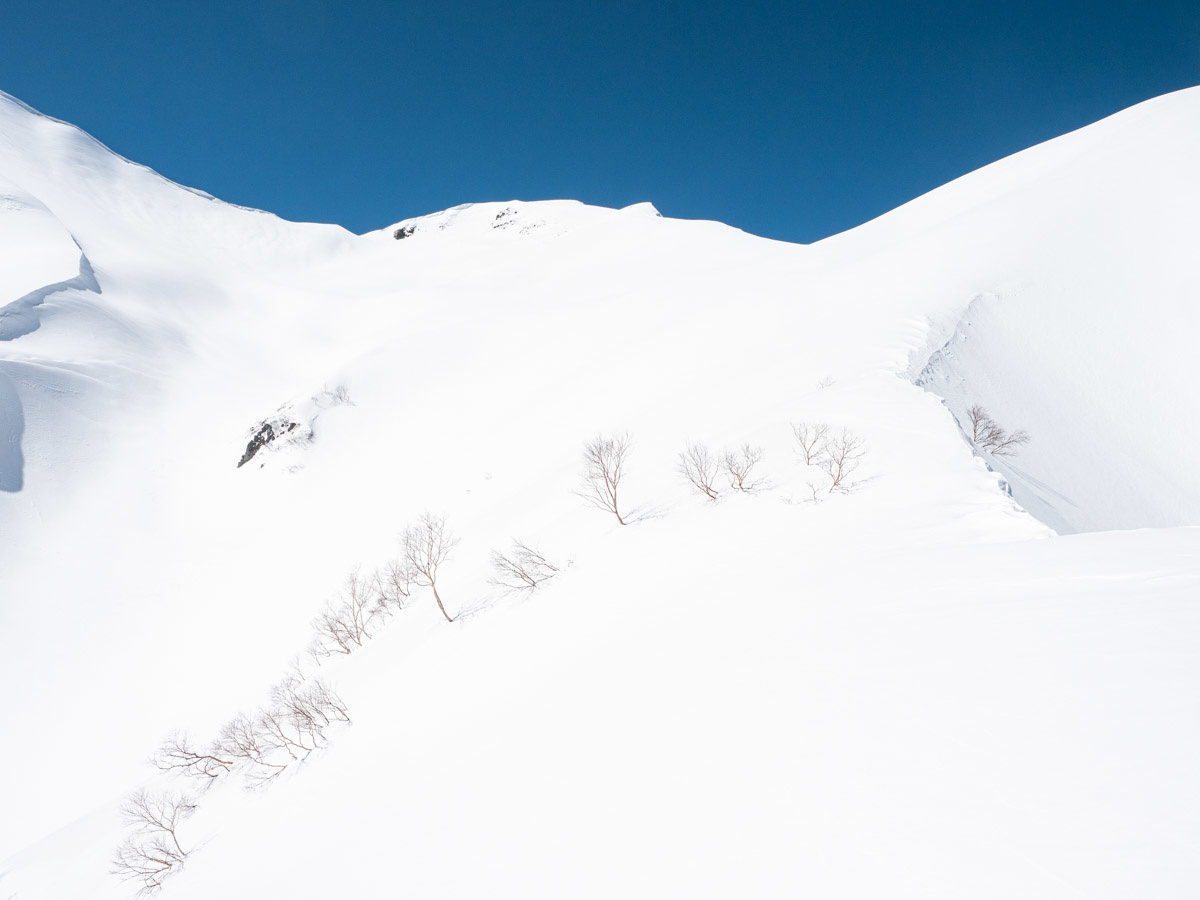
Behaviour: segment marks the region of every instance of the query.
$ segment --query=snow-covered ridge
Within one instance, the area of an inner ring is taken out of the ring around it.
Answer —
[[[1178,410],[1200,374],[1196,358],[1200,181],[1200,90],[1160,98],[976,172],[865,225],[809,247],[762,240],[716,223],[662,219],[648,203],[613,211],[567,201],[472,203],[360,236],[225,205],[120,158],[81,132],[0,95],[0,237],[21,252],[0,255],[0,686],[7,685],[0,776],[1,898],[128,897],[107,869],[124,832],[116,808],[138,783],[176,791],[186,782],[152,776],[142,761],[174,729],[208,740],[240,711],[254,713],[352,572],[375,573],[397,554],[397,537],[426,510],[443,516],[460,539],[437,584],[454,624],[445,623],[426,588],[347,660],[320,665],[351,713],[322,752],[257,795],[222,782],[186,823],[187,862],[165,895],[373,896],[386,891],[452,897],[646,896],[1055,897],[1191,896],[1200,726],[1188,716],[1200,632],[1200,471],[1189,461],[1198,425]],[[579,501],[579,454],[588,438],[629,431],[633,441],[623,495],[646,515],[626,527]],[[700,496],[677,473],[680,450],[760,448],[761,491]],[[799,456],[793,425],[826,423],[863,441],[853,491],[834,491]],[[561,572],[545,587],[516,598],[493,585],[492,556],[518,539],[541,549]],[[1033,438],[1017,457],[995,458],[963,435],[972,404]]]
[[[592,223],[614,217],[623,220],[638,217],[663,217],[652,204],[646,201],[617,210],[586,205],[574,200],[512,201],[503,202],[467,203],[430,214],[401,220],[388,227],[369,233],[367,237],[403,240],[416,235],[428,236],[452,229],[455,238],[507,235],[527,236],[536,233],[541,237],[561,235],[573,225]]]

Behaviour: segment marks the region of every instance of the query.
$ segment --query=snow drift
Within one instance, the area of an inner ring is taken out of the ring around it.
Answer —
[[[854,230],[807,247],[762,240],[716,223],[663,219],[648,203],[613,211],[567,201],[470,204],[357,237],[337,227],[291,223],[178,186],[0,93],[0,674],[5,710],[0,776],[0,897],[125,897],[135,889],[109,875],[121,798],[137,785],[184,786],[145,767],[146,756],[174,729],[207,741],[241,710],[252,712],[311,639],[311,621],[352,572],[369,573],[395,556],[397,535],[426,509],[444,515],[460,539],[437,584],[456,622],[447,625],[421,590],[360,651],[318,667],[352,712],[322,750],[257,793],[220,778],[182,828],[189,855],[167,896],[258,895],[579,896],[1114,897],[1195,893],[1200,721],[1188,714],[1200,665],[1200,475],[1189,459],[1200,428],[1186,410],[1198,372],[1194,209],[1200,198],[1200,90],[1165,96],[976,172]],[[693,444],[762,447],[764,490],[704,501],[676,474],[677,453]],[[625,528],[576,497],[583,442],[627,429],[634,441],[624,492],[635,512]],[[850,491],[829,492],[821,471],[798,460],[791,425],[824,422],[860,436],[866,451]],[[518,538],[540,547],[560,573],[523,597],[489,585],[489,557]],[[972,446],[961,426],[973,403],[1034,438],[1023,454],[1001,461]],[[238,466],[264,424],[298,438]]]

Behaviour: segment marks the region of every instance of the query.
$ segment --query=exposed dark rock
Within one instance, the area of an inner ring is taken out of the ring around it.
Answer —
[[[298,423],[289,421],[273,423],[269,421],[262,423],[247,445],[245,452],[237,465],[239,468],[248,462],[264,447],[277,438],[292,431],[298,427]],[[277,424],[280,430],[276,430]]]
[[[416,230],[416,225],[407,225],[396,229],[393,236],[397,240],[401,240],[414,234]]]

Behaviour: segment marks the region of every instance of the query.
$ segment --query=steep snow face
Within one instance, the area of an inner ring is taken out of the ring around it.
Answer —
[[[76,478],[89,477],[134,408],[147,412],[174,368],[186,362],[208,335],[220,343],[230,339],[208,328],[226,305],[252,301],[259,278],[273,279],[275,271],[302,268],[313,258],[325,260],[353,245],[353,237],[337,227],[294,225],[265,213],[237,208],[173,184],[148,169],[122,159],[73,126],[36,113],[9,96],[0,93],[0,236],[6,249],[0,264],[0,434],[0,491],[11,494],[0,507],[0,527],[19,530],[21,517],[37,517],[72,497]]]
[[[209,897],[235,883],[246,893],[305,897],[402,891],[441,896],[1046,896],[1126,897],[1153,872],[1155,896],[1187,896],[1194,866],[1200,725],[1181,715],[1199,675],[1198,528],[1053,537],[1052,529],[1194,524],[1195,468],[1175,463],[1190,435],[1160,416],[1182,393],[1150,348],[1180,345],[1164,321],[1196,330],[1184,297],[1198,285],[1181,252],[1200,235],[1171,205],[1200,182],[1186,154],[1200,132],[1200,92],[1172,95],[989,167],[851,232],[807,248],[762,240],[717,223],[664,220],[647,204],[611,211],[567,201],[470,204],[361,236],[229,206],[117,157],[83,134],[0,95],[0,175],[31,252],[2,270],[0,385],[8,480],[0,499],[0,685],[6,686],[0,793],[0,845],[0,883],[0,897],[127,897],[106,869],[123,832],[116,802],[148,774],[143,760],[173,728],[207,741],[239,710],[252,711],[312,637],[310,621],[355,569],[366,576],[395,555],[397,533],[425,509],[444,514],[461,539],[438,584],[455,624],[450,626],[422,591],[363,650],[320,668],[349,703],[354,724],[268,789],[248,796],[233,776],[206,793],[185,837],[192,854],[168,894]],[[677,475],[678,452],[693,443],[763,448],[760,492],[703,501]],[[583,441],[628,429],[635,444],[622,496],[630,526],[585,505],[575,493]],[[831,492],[826,473],[797,459],[793,423],[826,423],[862,438],[865,453],[848,492]],[[561,574],[530,596],[514,598],[490,583],[489,557],[517,537],[543,549]],[[1034,440],[1007,468],[973,450],[956,422],[974,401]],[[1176,490],[1113,491],[1141,466],[1161,468]],[[298,439],[238,466],[262,424]],[[1089,354],[1123,360],[1133,392],[1090,367]],[[1084,330],[1094,308],[1122,325]]]
[[[927,348],[915,355],[913,372],[925,387],[943,397],[960,424],[970,406],[981,403],[1004,426],[1028,429],[1034,440],[1016,459],[988,461],[1003,473],[1021,505],[1060,532],[1200,524],[1200,470],[1190,462],[1200,438],[1200,421],[1179,404],[1189,387],[1200,383],[1200,355],[1194,351],[1200,328],[1200,269],[1188,262],[1197,245],[1196,209],[1200,207],[1200,92],[1193,89],[1155,99],[1104,121],[982,169],[859,228],[824,242],[813,250],[848,268],[843,283],[856,292],[872,289],[923,297],[935,319]]]

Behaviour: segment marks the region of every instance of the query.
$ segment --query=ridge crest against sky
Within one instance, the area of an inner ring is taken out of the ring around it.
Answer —
[[[971,170],[1157,95],[1200,83],[1200,5],[1190,2],[969,6],[869,2],[845,8],[793,2],[620,2],[594,5],[523,2],[496,4],[458,0],[437,4],[263,0],[228,6],[131,0],[118,8],[75,0],[53,4],[12,0],[4,6],[0,88],[52,116],[75,123],[118,152],[180,183],[294,220],[337,222],[358,233],[469,201],[568,198],[615,208],[650,200],[668,217],[717,219],[762,236],[807,243],[852,227]]]

